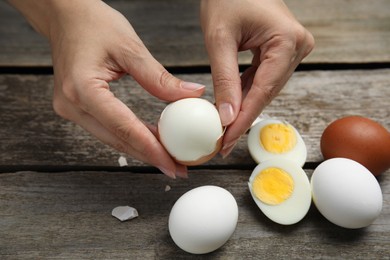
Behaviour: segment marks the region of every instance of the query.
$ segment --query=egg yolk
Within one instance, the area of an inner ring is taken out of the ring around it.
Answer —
[[[259,137],[260,137],[260,142],[266,151],[273,153],[278,153],[278,154],[287,152],[294,148],[297,141],[294,129],[290,125],[279,123],[270,124],[265,126],[261,129]]]
[[[252,187],[254,193],[256,197],[264,203],[271,205],[277,205],[283,202],[290,197],[294,189],[294,182],[292,178],[288,173],[283,170],[279,168],[271,167],[263,170],[256,176],[253,182]]]

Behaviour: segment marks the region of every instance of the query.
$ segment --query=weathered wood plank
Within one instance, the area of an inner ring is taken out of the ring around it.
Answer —
[[[386,0],[376,0],[372,1],[358,0],[352,2],[347,0],[316,1],[286,0],[286,2],[299,21],[312,32],[316,39],[316,47],[313,53],[303,62],[310,63],[351,63],[390,62],[390,2]],[[106,2],[123,13],[130,21],[153,55],[166,66],[208,66],[208,61],[198,20],[199,4],[198,0],[184,1],[173,0],[167,1],[127,1],[111,0]],[[47,42],[37,34],[33,30],[16,11],[6,4],[5,1],[0,1],[0,66],[51,66],[50,52]],[[241,64],[248,64],[251,60],[250,53],[243,53],[239,59]]]
[[[281,226],[270,221],[260,212],[250,196],[247,186],[247,181],[250,174],[248,170],[228,170],[222,171],[196,170],[191,172],[189,180],[178,179],[173,181],[162,175],[94,172],[42,173],[27,172],[0,174],[0,258],[23,259],[27,258],[44,259],[48,258],[87,259],[198,259],[198,257],[188,254],[176,247],[169,236],[167,224],[170,210],[176,200],[186,191],[202,185],[218,185],[230,191],[236,199],[239,207],[239,218],[236,230],[232,237],[221,249],[204,257],[206,259],[330,259],[387,259],[390,246],[390,171],[383,175],[380,181],[384,198],[383,210],[378,219],[367,228],[356,230],[343,229],[328,222],[313,206],[306,217],[294,226]],[[118,205],[129,205],[138,209],[140,216],[130,221],[121,223],[111,216],[111,210]],[[164,191],[166,185],[170,185],[172,189],[168,192]]]
[[[56,116],[51,107],[52,85],[52,76],[16,75],[0,75],[0,116],[1,120],[0,135],[0,165],[22,166],[27,165],[51,165],[118,166],[119,153],[103,145],[77,126]],[[319,149],[319,141],[323,130],[332,121],[345,115],[356,114],[372,118],[390,129],[390,94],[389,81],[390,69],[368,71],[322,71],[300,72],[295,73],[280,95],[263,111],[270,116],[286,120],[295,126],[300,132],[308,147],[308,162],[318,162],[322,159]],[[119,81],[112,83],[112,89],[116,95],[144,120],[151,123],[155,123],[166,104],[149,95],[128,76]],[[248,153],[246,143],[246,135],[240,141],[230,157],[224,160],[218,156],[207,164],[211,165],[249,165],[254,164]],[[185,80],[203,83],[209,86],[204,97],[212,101],[211,74],[193,74],[191,75],[179,75]],[[134,166],[143,164],[128,157],[129,164]]]

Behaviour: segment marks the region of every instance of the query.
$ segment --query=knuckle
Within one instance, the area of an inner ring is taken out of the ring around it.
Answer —
[[[139,39],[126,39],[126,44],[123,44],[120,48],[118,52],[119,54],[117,58],[117,59],[121,65],[122,66],[131,74],[134,72],[132,71],[137,69],[133,65],[142,63],[142,61],[146,59],[149,54],[145,46],[141,40]]]
[[[159,86],[163,87],[167,87],[172,85],[173,84],[178,83],[176,82],[175,81],[175,77],[170,73],[167,70],[163,69],[159,75],[158,82]]]
[[[314,48],[315,44],[315,40],[313,36],[310,32],[307,32],[306,43],[306,47],[304,53],[305,56],[309,54]]]
[[[294,23],[294,24],[286,26],[286,25],[281,27],[275,34],[275,36],[271,39],[274,41],[270,42],[276,45],[274,46],[279,46],[283,48],[285,50],[287,50],[292,53],[300,49],[304,43],[306,32],[305,28],[304,28],[299,24]]]
[[[292,36],[290,37],[291,41],[291,46],[295,46],[295,50],[303,50],[304,53],[309,53],[314,47],[314,38],[311,33],[306,30],[302,25],[298,24],[291,30]]]
[[[144,135],[143,128],[134,126],[137,124],[136,120],[138,119],[134,118],[130,118],[128,122],[122,123],[117,123],[110,129],[112,129],[114,134],[120,139],[127,143],[132,144],[133,148],[137,148],[138,151],[137,144],[139,144],[140,137]]]
[[[297,45],[302,45],[304,43],[306,36],[306,30],[303,26],[299,25],[298,25],[293,29],[293,33],[295,37],[295,42],[296,40]]]
[[[141,59],[145,57],[146,48],[143,42],[138,38],[134,39],[135,38],[132,38],[127,46],[127,47],[124,48],[123,52],[125,52],[131,58],[141,58]]]
[[[235,94],[238,89],[240,89],[241,85],[241,80],[238,74],[237,77],[233,77],[232,73],[214,73],[213,76],[213,82],[215,91],[214,91],[216,96],[219,101],[223,100],[227,102],[232,102],[232,100],[236,94]]]
[[[56,86],[54,88],[54,93],[52,101],[52,107],[55,113],[59,116],[63,118],[68,120],[72,120],[71,115],[69,99],[64,95],[63,88]]]
[[[240,84],[242,84],[241,83],[239,75],[234,75],[234,72],[230,72],[225,70],[224,72],[217,72],[213,74],[213,78],[214,84],[221,91],[225,89],[227,90],[234,86],[234,87]]]
[[[73,83],[70,82],[72,81],[66,80],[65,80],[61,87],[61,90],[65,99],[66,99],[70,102],[77,105],[78,104],[80,103],[79,93]]]
[[[134,129],[130,124],[125,125],[121,125],[116,127],[115,134],[119,137],[118,141],[110,145],[116,150],[133,156],[138,154],[142,158],[151,158],[155,151],[155,144],[159,141],[155,140],[148,140],[148,142],[141,142],[141,137],[144,133],[140,130]]]
[[[132,140],[134,135],[133,133],[133,129],[130,127],[130,123],[128,126],[127,124],[125,125],[121,124],[114,127],[114,134],[120,138],[121,139],[126,141],[128,140]]]
[[[55,113],[59,116],[65,119],[69,119],[67,109],[67,107],[65,103],[62,98],[55,96],[54,97],[52,102],[52,106]]]

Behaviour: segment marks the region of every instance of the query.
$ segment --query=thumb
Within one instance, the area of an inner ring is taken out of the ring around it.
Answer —
[[[230,125],[236,118],[240,110],[242,97],[241,86],[241,82],[238,65],[238,48],[233,44],[217,44],[218,41],[215,42],[211,41],[207,46],[208,55],[210,60],[216,103],[221,119],[222,124],[225,126]]]
[[[142,43],[136,47],[140,49],[128,55],[125,59],[124,70],[132,76],[146,91],[160,99],[168,101],[172,101],[184,98],[193,97],[198,97],[202,95],[205,89],[205,86],[201,84],[191,82],[187,82],[177,78],[170,73],[156,60]]]

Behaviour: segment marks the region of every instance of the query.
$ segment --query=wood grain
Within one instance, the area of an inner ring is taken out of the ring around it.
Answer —
[[[298,0],[285,0],[287,4],[300,22],[315,36],[316,46],[314,51],[303,63],[373,63],[390,62],[390,2],[386,0],[375,0],[371,1],[359,0],[352,1],[340,0],[323,1],[319,0],[306,1]],[[187,1],[172,0],[166,1],[148,1],[138,0],[129,2],[117,0],[111,0],[106,2],[124,14],[131,23],[145,44],[156,58],[165,66],[208,66],[209,64],[203,41],[203,37],[199,25],[199,1],[195,0]],[[51,66],[50,50],[47,42],[30,27],[23,17],[3,1],[0,1],[0,66]],[[251,54],[246,52],[239,56],[240,64],[249,64],[251,60]]]
[[[170,211],[175,201],[188,190],[203,185],[218,185],[230,191],[236,199],[239,209],[238,225],[231,239],[220,249],[201,258],[210,259],[291,259],[300,258],[311,259],[315,258],[328,259],[389,259],[388,251],[390,244],[390,172],[386,173],[380,181],[384,198],[383,211],[377,220],[367,228],[354,230],[341,228],[329,222],[312,206],[306,217],[300,222],[291,226],[284,226],[273,223],[264,216],[254,203],[248,191],[247,181],[251,171],[245,170],[193,170],[189,179],[168,180],[165,176],[153,174],[141,174],[93,172],[41,173],[27,172],[0,174],[0,254],[0,258],[69,259],[198,259],[199,257],[186,253],[175,246],[169,235],[167,223]],[[129,205],[138,209],[140,216],[130,221],[121,223],[111,216],[111,210],[118,205]],[[164,192],[166,184],[172,186],[170,191]],[[306,171],[310,177],[312,171]]]
[[[52,108],[53,82],[52,75],[33,74],[51,66],[50,52],[48,43],[32,29],[20,14],[4,1],[0,1],[0,259],[233,259],[390,259],[390,169],[378,178],[383,194],[383,209],[378,219],[367,228],[354,230],[340,228],[326,220],[313,205],[304,219],[293,226],[281,226],[267,219],[255,205],[248,190],[247,181],[255,165],[247,150],[247,135],[243,136],[230,156],[224,160],[218,156],[204,165],[190,168],[189,179],[169,179],[154,168],[127,156],[128,167],[119,167],[118,158],[123,155],[101,143],[78,126],[55,115]],[[389,83],[390,67],[390,0],[338,0],[320,1],[285,0],[286,3],[301,23],[312,32],[316,40],[316,47],[310,56],[304,60],[307,71],[296,72],[283,90],[263,112],[267,115],[288,121],[299,130],[308,148],[307,163],[304,168],[309,177],[322,158],[319,147],[320,136],[326,126],[335,119],[348,115],[360,115],[371,118],[390,129],[390,88]],[[109,0],[105,1],[126,16],[151,52],[162,64],[176,70],[190,73],[176,75],[185,80],[207,85],[206,99],[213,101],[211,74],[199,71],[207,71],[209,64],[198,19],[199,0],[178,1],[138,0],[129,1]],[[190,255],[179,249],[170,238],[167,224],[170,210],[177,199],[188,190],[203,185],[216,185],[228,189],[237,200],[239,211],[238,225],[231,239],[219,250],[204,256]],[[143,120],[155,124],[166,103],[149,95],[130,77],[125,77],[111,84],[111,90]],[[133,220],[121,223],[111,216],[111,209],[121,205],[129,205],[138,209],[140,216]],[[251,56],[245,51],[238,56],[240,64],[249,64]],[[386,69],[356,70],[377,63]],[[315,70],[315,68],[335,68],[338,63],[349,70]],[[165,192],[166,184],[172,188]]]
[[[0,130],[0,165],[21,166],[26,165],[57,166],[118,166],[119,153],[110,148],[105,146],[74,124],[56,116],[52,109],[51,101],[53,81],[51,76],[21,75],[0,75],[0,116],[2,123]],[[295,73],[287,85],[277,98],[264,110],[265,114],[288,121],[298,129],[306,143],[308,150],[307,162],[318,162],[322,160],[319,148],[319,141],[323,130],[332,121],[343,116],[354,114],[365,116],[373,119],[390,129],[390,90],[388,83],[389,69],[368,71],[321,71],[299,72]],[[111,87],[116,96],[126,104],[143,120],[150,123],[156,123],[161,112],[167,104],[149,95],[141,88],[129,76],[113,83]],[[231,156],[224,160],[219,155],[206,165],[227,165],[233,166],[254,165],[247,150],[246,136],[243,136]],[[179,75],[185,80],[202,83],[209,86],[204,97],[212,101],[213,99],[210,74]],[[144,164],[127,157],[130,166],[139,166]]]

